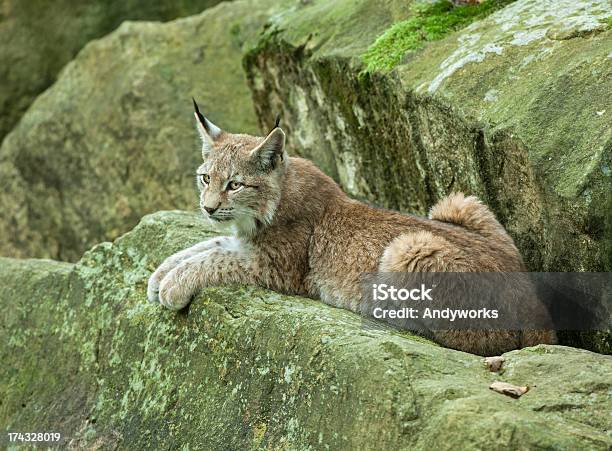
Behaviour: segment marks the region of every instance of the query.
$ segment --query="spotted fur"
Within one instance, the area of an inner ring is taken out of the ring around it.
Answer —
[[[512,240],[488,208],[477,199],[457,193],[441,200],[426,218],[371,207],[346,196],[335,182],[307,160],[288,156],[285,149],[285,136],[281,128],[275,126],[265,138],[224,132],[202,116],[195,114],[202,139],[204,163],[198,168],[201,207],[204,215],[221,227],[231,231],[230,235],[206,241],[168,257],[149,279],[148,298],[174,310],[184,308],[196,293],[205,286],[232,283],[254,284],[284,293],[309,296],[338,307],[360,312],[361,299],[359,278],[363,272],[388,271],[525,271],[523,262]],[[482,331],[439,332],[434,339],[446,346],[479,354],[494,354],[538,343],[554,343],[554,332]],[[233,180],[239,189],[227,190]]]

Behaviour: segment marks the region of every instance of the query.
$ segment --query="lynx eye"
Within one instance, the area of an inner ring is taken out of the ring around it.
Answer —
[[[204,184],[208,185],[210,182],[210,175],[208,174],[200,174],[199,177],[200,181]]]
[[[233,191],[238,189],[243,186],[244,186],[244,184],[236,181],[232,181],[228,184],[228,188]]]

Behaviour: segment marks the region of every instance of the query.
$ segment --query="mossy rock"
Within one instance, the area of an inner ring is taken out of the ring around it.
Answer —
[[[143,2],[135,0],[51,0],[0,0],[0,62],[0,142],[16,123],[36,97],[53,83],[61,68],[72,59],[85,44],[112,31],[125,20],[156,20],[165,21],[198,13],[206,8],[216,4],[221,0],[165,0],[153,2]]]
[[[272,2],[245,0],[224,3],[197,15],[167,23],[125,22],[110,35],[88,44],[62,72],[57,82],[36,100],[14,130],[6,137],[0,150],[0,255],[16,257],[45,257],[74,261],[91,245],[104,240],[114,239],[134,226],[145,213],[166,208],[197,208],[194,173],[201,160],[200,147],[194,125],[191,97],[196,97],[210,117],[228,129],[254,133],[259,131],[241,64],[242,45],[262,26]]]
[[[475,21],[481,19],[511,3],[516,0],[489,0],[465,7],[456,7],[452,1],[438,0],[425,2],[412,2],[412,15],[408,19],[395,23],[376,39],[363,56],[363,60],[366,66],[365,71],[391,70],[401,62],[407,52],[421,49],[429,42],[441,39],[451,32],[464,28]]]
[[[505,354],[506,361],[501,375],[488,372],[481,357],[443,348],[405,333],[367,326],[358,315],[303,298],[284,296],[258,288],[242,286],[212,287],[203,291],[186,311],[174,313],[146,301],[146,280],[155,267],[166,255],[212,235],[198,215],[180,212],[163,212],[145,217],[135,229],[112,243],[96,245],[76,264],[39,260],[0,259],[0,302],[2,306],[0,389],[2,431],[57,431],[63,435],[58,447],[142,449],[454,449],[458,447],[478,449],[610,449],[611,412],[610,401],[612,357],[560,346],[539,346]],[[531,388],[518,400],[488,390],[490,383],[497,379]]]
[[[350,2],[312,1],[270,23],[266,32],[244,58],[259,120],[265,128],[270,126],[269,110],[282,110],[289,147],[297,154],[311,158],[353,196],[385,207],[424,214],[442,197],[456,190],[476,195],[489,205],[514,239],[531,271],[610,271],[612,267],[612,81],[612,5],[608,0],[518,1],[488,0],[477,6],[452,7],[447,0],[395,2],[375,13],[376,2]],[[561,333],[562,342],[606,353],[612,352],[610,331],[595,333]]]
[[[478,195],[492,208],[513,237],[532,271],[602,271],[612,269],[610,206],[612,195],[612,130],[609,125],[612,108],[612,31],[609,26],[612,6],[608,0],[514,1],[489,0],[477,6],[452,7],[448,1],[385,2],[387,9],[374,1],[328,2],[314,0],[270,22],[266,32],[244,58],[261,125],[270,126],[269,110],[281,110],[289,144],[294,152],[314,160],[352,195],[381,206],[424,214],[438,199],[456,190]]]

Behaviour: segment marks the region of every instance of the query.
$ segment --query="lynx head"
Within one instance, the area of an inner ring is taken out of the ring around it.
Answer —
[[[204,215],[220,227],[233,226],[238,234],[249,235],[254,233],[260,225],[269,224],[272,220],[281,197],[281,189],[288,159],[285,149],[285,134],[278,125],[278,117],[275,127],[264,137],[256,137],[244,134],[234,134],[223,131],[201,114],[194,99],[196,123],[202,142],[202,155],[205,162],[197,169],[197,182],[200,192],[200,207]]]

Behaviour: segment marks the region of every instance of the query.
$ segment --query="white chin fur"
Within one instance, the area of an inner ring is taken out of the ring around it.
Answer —
[[[257,231],[257,219],[248,215],[244,215],[228,221],[216,221],[207,216],[208,220],[215,230],[216,230],[220,233],[227,234],[231,232],[233,235],[242,236],[253,236]],[[272,222],[276,209],[276,205],[271,202],[264,217],[259,220],[267,225]]]
[[[241,236],[251,236],[256,232],[257,228],[256,219],[248,216],[243,216],[236,219],[225,221],[216,221],[208,217],[207,219],[214,229],[221,234],[225,235],[229,234]]]

